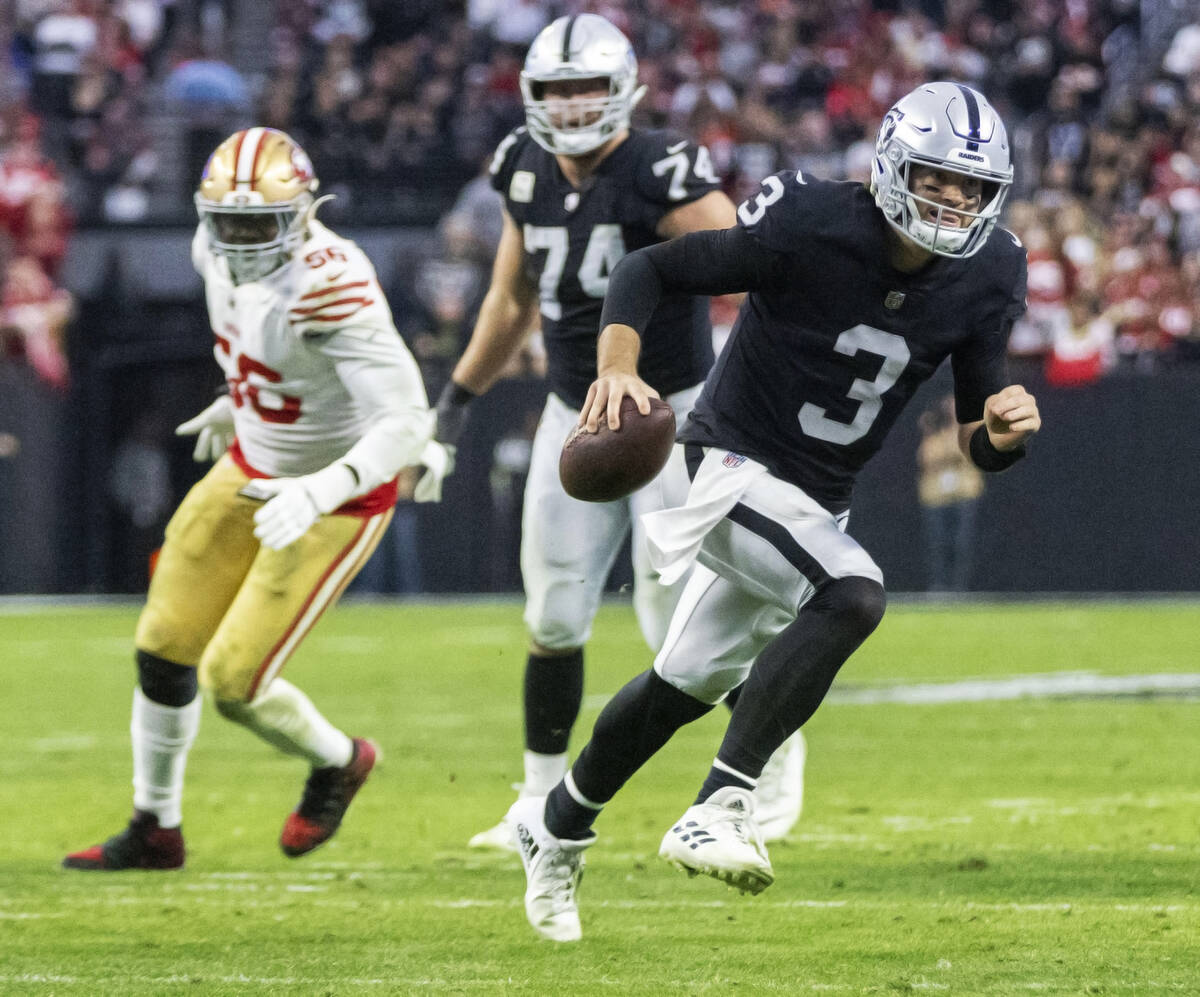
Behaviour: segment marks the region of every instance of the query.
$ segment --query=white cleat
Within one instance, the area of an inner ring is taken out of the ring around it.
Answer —
[[[774,875],[761,833],[753,817],[754,801],[750,791],[735,787],[725,787],[715,792],[705,803],[691,806],[663,838],[658,855],[692,875],[704,874],[720,880],[745,893],[758,894],[773,883]]]
[[[499,823],[487,829],[477,833],[468,840],[468,848],[502,851],[516,854],[519,850],[517,846],[513,826],[509,823],[507,813]],[[516,783],[511,787],[518,791],[518,800],[526,798],[523,783]]]
[[[801,731],[796,731],[769,759],[760,776],[754,793],[755,803],[754,816],[765,842],[780,840],[790,832],[802,814],[806,752],[806,743]]]
[[[506,816],[496,825],[472,836],[468,842],[468,847],[474,849],[487,849],[515,853],[519,850],[517,846],[514,831]]]
[[[596,840],[595,834],[584,840],[559,839],[551,835],[544,822],[545,797],[527,797],[514,803],[505,818],[514,830],[515,839],[526,872],[527,884],[524,900],[527,919],[536,932],[547,939],[562,942],[578,941],[582,936],[576,894],[584,869],[584,850]]]

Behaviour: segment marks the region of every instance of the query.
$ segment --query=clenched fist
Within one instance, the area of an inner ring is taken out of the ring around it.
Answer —
[[[992,444],[999,451],[1010,451],[1022,445],[1028,437],[1037,432],[1041,426],[1041,419],[1035,399],[1022,385],[1010,385],[986,400],[984,407],[984,422]]]

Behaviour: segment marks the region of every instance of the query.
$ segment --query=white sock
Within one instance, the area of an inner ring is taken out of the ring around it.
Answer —
[[[246,727],[258,736],[287,754],[307,759],[313,767],[343,767],[349,764],[353,754],[353,743],[350,737],[331,724],[300,689],[281,678],[276,678],[250,703],[218,701],[217,706],[222,715]]]
[[[136,809],[156,814],[160,827],[172,828],[180,826],[184,775],[188,753],[198,730],[202,700],[198,696],[184,707],[172,707],[157,703],[147,698],[140,688],[135,688],[131,716],[131,733],[133,760],[134,805]]]
[[[524,754],[524,764],[525,778],[522,792],[526,796],[545,796],[563,778],[568,768],[568,754],[542,754],[526,750]]]

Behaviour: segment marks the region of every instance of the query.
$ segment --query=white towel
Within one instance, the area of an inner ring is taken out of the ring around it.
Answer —
[[[686,503],[680,507],[647,513],[642,516],[651,563],[659,575],[660,584],[672,585],[690,569],[709,531],[728,514],[754,482],[768,472],[765,466],[736,453],[709,449],[705,456],[690,487]]]

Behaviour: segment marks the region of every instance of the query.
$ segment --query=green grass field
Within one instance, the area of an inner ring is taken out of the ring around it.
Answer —
[[[661,834],[692,800],[721,736],[725,718],[720,710],[679,734],[601,816],[581,893],[584,941],[562,947],[536,938],[523,919],[523,875],[515,859],[469,852],[464,841],[504,813],[520,775],[519,694],[524,638],[517,604],[346,605],[325,618],[286,671],[345,730],[377,737],[387,754],[332,843],[304,859],[288,861],[275,845],[282,819],[296,801],[305,772],[207,709],[189,765],[185,817],[189,865],[180,873],[83,874],[59,869],[62,854],[102,839],[122,826],[130,810],[128,715],[133,676],[130,642],[137,607],[1,609],[0,658],[4,664],[0,765],[0,994],[403,994],[408,993],[655,994],[943,992],[961,994],[1200,994],[1200,704],[1186,697],[1086,696],[908,704],[845,702],[863,688],[1072,672],[1109,676],[1199,672],[1200,603],[983,605],[898,605],[842,673],[833,695],[810,723],[805,815],[790,839],[771,848],[778,881],[758,898],[744,897],[709,879],[689,880],[654,857]],[[605,608],[589,651],[586,712],[575,737],[580,747],[603,700],[649,662],[626,606]]]

